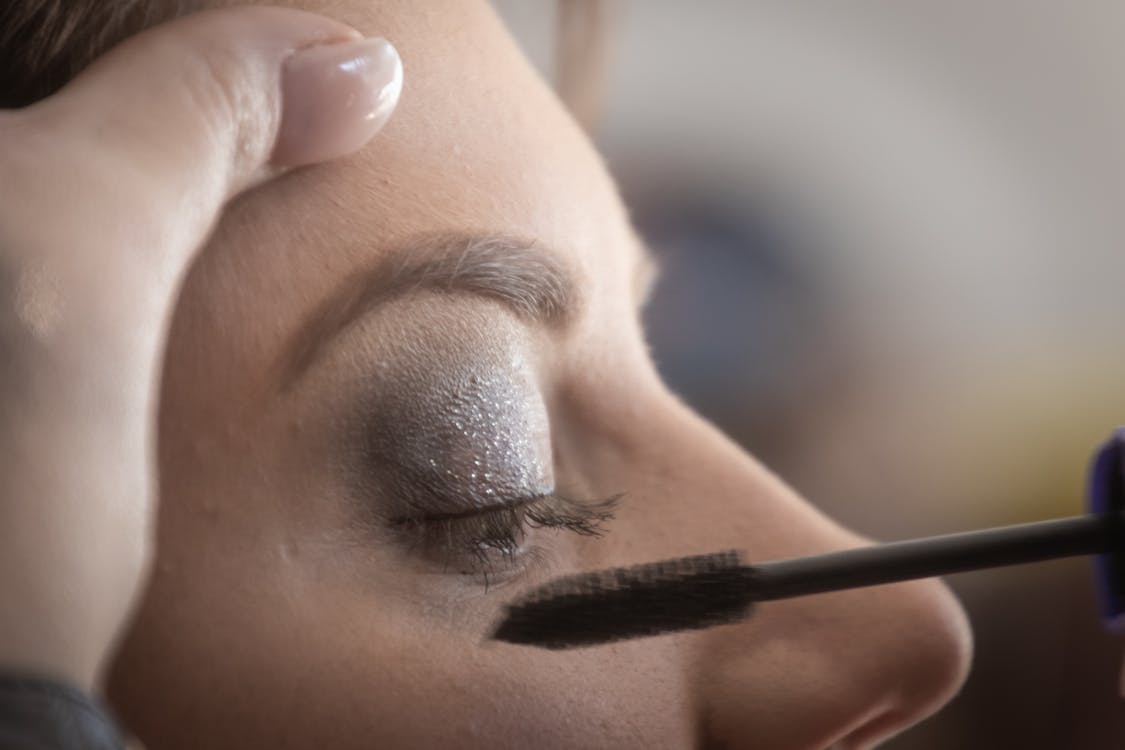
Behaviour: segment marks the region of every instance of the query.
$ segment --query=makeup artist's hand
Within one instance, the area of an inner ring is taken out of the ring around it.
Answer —
[[[155,511],[155,426],[158,384],[168,322],[185,272],[228,199],[290,168],[338,157],[359,149],[383,126],[397,102],[403,73],[396,51],[383,41],[365,41],[352,29],[314,14],[255,7],[202,13],[141,34],[107,54],[58,94],[22,111],[0,111],[0,668],[38,673],[90,688],[128,618],[153,551],[150,524]]]

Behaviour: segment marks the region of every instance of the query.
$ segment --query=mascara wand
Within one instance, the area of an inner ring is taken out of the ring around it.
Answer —
[[[506,615],[490,637],[501,641],[557,649],[594,645],[612,641],[730,623],[747,617],[754,603],[1078,555],[1100,555],[1097,567],[1105,619],[1111,628],[1125,626],[1125,430],[1119,429],[1097,454],[1092,467],[1088,499],[1090,515],[972,531],[745,566],[736,550],[564,577],[548,583],[507,607]]]

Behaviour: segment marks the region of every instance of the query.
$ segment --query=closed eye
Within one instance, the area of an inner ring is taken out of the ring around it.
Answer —
[[[586,536],[598,536],[606,532],[604,527],[613,517],[621,496],[594,501],[578,501],[553,493],[477,510],[397,518],[390,520],[390,526],[412,550],[441,563],[443,571],[483,576],[486,582],[491,578],[519,572],[520,560],[530,552],[525,544],[528,534],[534,529],[545,528],[563,530]]]

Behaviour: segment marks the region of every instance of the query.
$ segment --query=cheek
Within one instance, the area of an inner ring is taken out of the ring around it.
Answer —
[[[340,572],[329,559],[293,550],[289,560],[273,566],[224,563],[177,568],[183,582],[165,574],[156,586],[175,595],[149,597],[140,637],[132,637],[124,676],[118,673],[113,697],[150,747],[330,747],[339,749],[381,747],[534,747],[539,748],[688,746],[689,702],[682,686],[683,652],[675,638],[574,652],[549,652],[481,642],[479,636],[498,602],[464,609],[466,622],[452,613],[421,606],[408,595],[374,583],[361,589],[354,570]],[[159,651],[160,661],[145,660],[145,651]]]
[[[301,674],[301,704],[317,702],[317,708],[292,730],[311,739],[324,737],[330,726],[349,726],[352,740],[360,737],[384,746],[472,747],[504,745],[514,747],[652,747],[668,743],[690,724],[681,713],[688,704],[674,675],[675,658],[651,648],[628,647],[560,654],[481,643],[472,626],[448,628],[427,624],[437,618],[383,617],[380,611],[409,609],[377,604],[377,592],[371,600],[360,600],[353,591],[339,590],[317,607],[309,607],[295,617],[316,647],[298,650],[313,658],[295,662],[270,662],[285,673],[275,675],[276,684],[284,684]],[[325,612],[333,612],[334,618],[326,621]],[[297,644],[276,644],[283,649]]]
[[[334,511],[345,506],[325,462],[302,458],[302,420],[279,416],[232,426],[228,419],[172,435],[164,477],[168,485],[160,520],[160,558],[142,610],[115,666],[110,689],[115,708],[152,748],[328,747],[337,748],[402,747],[649,747],[690,744],[689,701],[683,690],[683,655],[675,638],[563,653],[481,643],[508,593],[470,590],[454,582],[434,597],[432,582],[394,564],[392,555],[370,543],[340,537],[346,521]]]

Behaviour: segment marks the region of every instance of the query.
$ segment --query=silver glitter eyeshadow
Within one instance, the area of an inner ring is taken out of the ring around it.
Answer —
[[[547,413],[528,363],[514,356],[506,362],[485,360],[433,373],[415,385],[417,397],[395,407],[396,424],[373,447],[390,470],[403,474],[401,484],[425,488],[425,493],[412,492],[405,500],[416,510],[454,513],[523,499],[551,492],[553,485]]]

